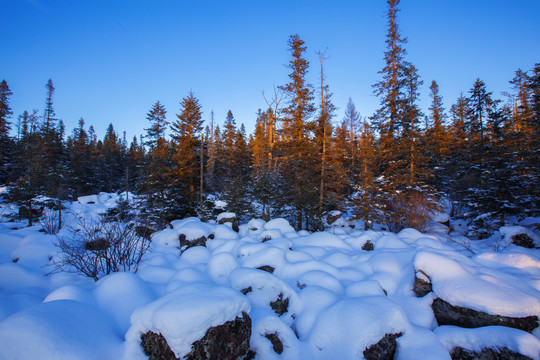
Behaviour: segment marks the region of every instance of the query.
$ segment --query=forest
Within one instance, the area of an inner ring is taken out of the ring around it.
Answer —
[[[147,131],[130,141],[110,124],[103,139],[98,139],[93,127],[82,118],[70,133],[55,115],[53,80],[46,82],[44,108],[14,115],[9,102],[13,94],[5,80],[0,83],[0,183],[8,186],[7,199],[26,209],[21,215],[31,221],[44,206],[61,208],[62,201],[100,192],[126,191],[140,195],[144,200],[138,214],[146,223],[161,230],[172,220],[194,215],[206,221],[220,211],[235,212],[240,219],[285,217],[298,229],[313,231],[324,228],[324,217],[332,210],[341,210],[362,221],[365,229],[377,225],[394,232],[410,226],[420,231],[433,214],[445,211],[451,218],[470,220],[470,238],[485,238],[495,229],[538,214],[539,192],[538,181],[540,138],[540,62],[531,69],[516,70],[503,99],[497,99],[480,78],[468,85],[457,99],[442,99],[436,79],[430,82],[431,107],[422,110],[418,105],[422,80],[415,65],[407,60],[406,39],[400,32],[397,21],[397,2],[390,1],[387,16],[386,49],[379,79],[372,89],[380,102],[378,110],[370,116],[361,117],[350,98],[343,119],[338,119],[325,69],[326,53],[319,52],[319,64],[310,64],[305,57],[307,46],[299,35],[290,35],[287,44],[290,53],[289,82],[275,87],[272,95],[265,98],[268,107],[257,112],[255,132],[247,135],[243,125],[237,126],[232,110],[227,113],[224,124],[220,127],[212,112],[210,124],[204,124],[201,105],[193,91],[182,98],[174,116],[158,101],[147,111]],[[308,84],[306,74],[310,71],[320,73],[320,84]]]

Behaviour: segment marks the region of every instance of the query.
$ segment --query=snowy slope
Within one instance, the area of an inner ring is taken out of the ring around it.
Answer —
[[[117,273],[106,276],[97,281],[71,273],[47,274],[52,270],[50,262],[60,255],[54,244],[56,237],[40,232],[41,227],[11,222],[0,223],[0,359],[123,359],[146,358],[138,342],[142,332],[148,329],[163,330],[175,354],[186,354],[192,342],[204,335],[205,329],[233,319],[244,311],[252,318],[251,348],[257,353],[256,359],[361,359],[364,349],[380,340],[386,334],[399,334],[395,359],[419,359],[430,353],[429,359],[450,359],[449,351],[455,346],[465,346],[474,350],[492,346],[494,341],[535,359],[540,359],[540,332],[537,327],[533,334],[498,326],[470,329],[437,325],[431,306],[432,299],[439,297],[454,305],[494,314],[519,317],[540,314],[540,250],[520,248],[510,244],[498,252],[482,241],[469,242],[461,236],[454,238],[445,234],[423,234],[410,228],[397,233],[353,230],[347,227],[318,233],[296,232],[284,218],[266,222],[256,219],[240,227],[238,234],[227,225],[207,224],[190,218],[172,222],[172,227],[153,234],[151,247],[144,257],[137,273]],[[66,204],[69,213],[66,227],[75,225],[76,216],[96,219],[105,211],[115,205],[118,194],[101,194],[82,198],[73,204]],[[423,269],[433,283],[433,292],[421,298],[416,297],[413,290],[416,269]],[[181,253],[178,238],[181,233],[192,239],[213,234],[204,247],[193,247]],[[277,333],[285,348],[278,356],[265,334]],[[279,315],[270,304],[279,298],[288,300],[286,309]],[[361,250],[368,240],[375,246],[373,251]],[[15,210],[2,203],[4,213]]]

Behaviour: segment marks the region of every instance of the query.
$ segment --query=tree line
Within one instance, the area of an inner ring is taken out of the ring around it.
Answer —
[[[98,139],[92,126],[87,128],[83,118],[67,137],[62,121],[56,118],[53,99],[55,89],[51,80],[47,81],[44,111],[23,112],[14,122],[9,102],[12,94],[5,79],[0,85],[0,183],[10,184],[10,198],[31,209],[37,195],[45,195],[57,201],[102,191],[131,191],[143,196],[146,219],[159,226],[172,219],[187,216],[209,217],[215,209],[215,200],[224,200],[226,208],[241,217],[286,217],[299,229],[315,230],[323,227],[325,214],[334,209],[350,209],[368,228],[374,223],[384,224],[389,230],[397,231],[405,227],[422,228],[431,214],[445,204],[452,217],[473,219],[478,231],[473,236],[485,236],[485,228],[499,226],[538,213],[538,171],[540,104],[540,62],[528,71],[516,70],[506,101],[496,99],[480,78],[446,110],[436,80],[430,83],[431,107],[424,113],[418,104],[422,81],[417,69],[406,57],[406,39],[400,35],[397,18],[399,0],[388,0],[386,48],[380,79],[373,87],[381,105],[371,117],[361,117],[350,98],[342,121],[335,121],[336,110],[324,71],[325,53],[318,52],[320,80],[316,86],[306,82],[310,65],[305,56],[307,48],[298,35],[289,36],[288,45],[291,56],[288,83],[274,88],[273,94],[266,100],[268,108],[257,111],[255,132],[248,136],[243,125],[237,126],[233,113],[229,111],[222,126],[215,123],[212,111],[210,124],[204,127],[201,104],[192,91],[181,100],[179,112],[171,118],[159,100],[146,113],[148,127],[143,135],[128,142],[110,124],[103,139]]]

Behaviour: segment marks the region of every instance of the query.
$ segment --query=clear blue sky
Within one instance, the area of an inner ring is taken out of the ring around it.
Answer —
[[[0,0],[2,42],[0,46],[0,79],[5,79],[14,93],[11,102],[15,118],[25,110],[43,109],[46,93],[44,85],[51,77],[56,88],[54,101],[57,117],[64,120],[68,134],[75,127],[79,118],[84,116],[87,126],[93,124],[100,138],[111,121],[118,132],[127,131],[128,139],[143,132],[148,125],[144,116],[158,99],[165,105],[171,122],[179,111],[179,101],[192,89],[203,108],[203,118],[208,121],[213,108],[217,124],[223,124],[228,108],[232,110],[238,125],[244,123],[249,133],[253,132],[257,108],[267,108],[261,92],[271,93],[273,84],[282,85],[288,81],[286,65],[290,58],[287,48],[288,35],[298,33],[308,47],[307,57],[311,64],[308,81],[316,85],[319,68],[315,51],[327,49],[326,74],[338,110],[334,121],[341,121],[349,96],[362,115],[370,116],[379,105],[371,86],[380,78],[377,72],[383,67],[386,29],[386,0],[299,0],[200,1],[185,0]],[[509,89],[508,82],[518,68],[527,70],[540,60],[540,0],[402,0],[398,17],[401,34],[408,38],[407,59],[417,67],[424,82],[421,105],[425,112],[429,106],[428,90],[431,79],[438,81],[446,110],[455,101],[461,91],[468,91],[478,76],[497,97],[502,98],[501,92]]]

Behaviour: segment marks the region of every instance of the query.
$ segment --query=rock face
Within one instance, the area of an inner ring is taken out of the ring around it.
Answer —
[[[426,295],[432,291],[432,287],[431,280],[427,274],[426,274],[421,270],[417,270],[415,274],[415,278],[413,291],[417,297],[422,297]]]
[[[454,306],[437,297],[433,302],[432,307],[436,320],[439,325],[453,325],[466,328],[474,328],[493,325],[510,327],[526,331],[531,333],[538,325],[538,316],[530,316],[522,318],[516,318],[497,315],[493,315],[478,311],[458,306]]]
[[[380,341],[364,350],[363,354],[366,360],[393,360],[396,349],[396,338],[401,336],[403,334],[399,333],[397,334],[386,334]]]
[[[190,360],[234,360],[247,359],[253,356],[249,349],[249,342],[251,334],[251,318],[244,312],[241,317],[237,317],[235,320],[226,322],[225,324],[213,327],[208,330],[203,338],[193,343],[191,352],[184,358]],[[178,359],[170,348],[164,336],[150,331],[141,336],[141,344],[145,352],[148,356],[150,360],[176,360]]]
[[[198,238],[192,240],[188,240],[185,234],[180,234],[179,237],[180,246],[181,248],[185,246],[187,247],[182,251],[184,251],[195,246],[206,246],[206,242],[207,240],[205,236],[202,236]]]
[[[170,348],[165,337],[161,334],[157,334],[151,331],[148,332],[141,335],[141,345],[148,356],[150,360],[178,360],[174,353]]]
[[[451,355],[452,360],[498,360],[502,359],[507,360],[532,360],[528,357],[510,350],[505,347],[501,349],[499,348],[489,348],[483,349],[479,352],[476,352],[459,347],[457,347],[452,350]]]

